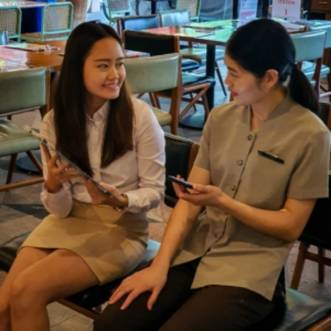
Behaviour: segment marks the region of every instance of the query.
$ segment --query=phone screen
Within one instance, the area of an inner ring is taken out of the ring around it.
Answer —
[[[181,185],[185,187],[186,188],[194,189],[193,188],[193,187],[191,183],[186,181],[186,180],[179,178],[178,178],[174,176],[170,175],[169,174],[168,179]]]

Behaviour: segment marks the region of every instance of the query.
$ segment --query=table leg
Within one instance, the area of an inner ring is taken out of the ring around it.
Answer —
[[[206,70],[206,75],[210,77],[215,78],[215,64],[216,56],[215,58],[216,46],[214,45],[207,45],[207,51]],[[215,84],[211,86],[207,92],[207,97],[210,110],[214,107],[214,96]]]
[[[151,2],[151,14],[156,14],[157,5],[157,1],[153,1],[153,0]]]

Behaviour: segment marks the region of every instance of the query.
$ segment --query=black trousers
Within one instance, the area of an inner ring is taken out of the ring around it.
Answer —
[[[242,331],[247,329],[263,319],[274,311],[277,305],[277,300],[269,301],[258,294],[249,290],[237,287],[212,285],[197,289],[190,289],[199,260],[191,262],[170,268],[167,282],[150,312],[145,306],[150,293],[145,293],[140,296],[125,310],[119,310],[123,300],[107,307],[94,323],[94,331],[209,331]]]

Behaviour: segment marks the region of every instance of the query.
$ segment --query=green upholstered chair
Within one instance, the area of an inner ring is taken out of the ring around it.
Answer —
[[[26,111],[33,111],[38,109],[46,104],[46,74],[45,69],[40,68],[18,71],[0,72],[0,157],[10,157],[9,167],[7,175],[6,183],[0,185],[0,191],[4,191],[24,186],[42,182],[44,178],[40,177],[11,183],[13,173],[15,165],[17,154],[22,152],[26,152],[32,161],[40,171],[42,170],[40,165],[33,155],[31,151],[39,148],[39,140],[24,130],[15,125],[8,117]]]
[[[159,12],[161,26],[181,26],[189,24],[192,20],[191,13],[188,8],[184,9],[185,8],[181,9],[163,11]],[[202,45],[189,43],[188,46],[186,42],[186,47],[181,47],[180,54],[185,58],[192,59],[197,61],[201,64],[206,65],[206,53],[207,55],[206,45]],[[223,79],[220,68],[218,62],[224,60],[225,48],[220,46],[216,48],[215,69],[220,85],[225,96],[228,95],[224,84]],[[177,1],[177,4],[181,2],[183,8],[186,3],[191,2],[191,1]],[[192,1],[193,5],[195,1]],[[189,4],[187,4],[189,9]]]
[[[105,16],[109,21],[110,25],[116,21],[116,18],[124,16],[130,15],[131,11],[130,2],[129,0],[104,0],[101,5],[103,12]]]
[[[201,0],[176,0],[176,3],[175,8],[178,10],[182,10],[184,9],[189,11],[191,21],[197,21],[199,20],[201,4]]]
[[[310,22],[309,29],[312,31],[319,31],[323,30],[326,31],[325,51],[326,50],[330,50],[331,48],[331,22],[329,21],[307,21]],[[323,83],[319,86],[321,87],[320,95],[321,99],[323,97],[329,96],[330,101],[331,99],[331,82],[330,67],[324,64],[322,64],[320,77],[321,81],[325,81],[327,82],[327,86],[326,87]],[[305,69],[303,70],[308,71],[312,71],[313,69],[312,64]]]
[[[323,30],[319,31],[310,31],[299,33],[291,34],[292,39],[294,43],[296,51],[296,61],[306,75],[312,82],[317,95],[319,95],[320,81],[322,61],[323,56],[325,47],[326,36],[326,32]],[[313,70],[307,70],[307,62],[310,67],[313,62]]]
[[[7,31],[8,33],[8,38],[11,39],[15,39],[16,41],[20,41],[21,35],[21,26],[22,16],[21,9],[17,7],[13,6],[9,7],[0,7],[0,30],[3,31]]]
[[[151,55],[158,55],[170,53],[179,53],[179,40],[177,36],[173,35],[161,35],[140,31],[125,30],[123,33],[124,44],[126,49],[148,53]],[[209,113],[209,108],[206,95],[207,91],[214,82],[213,78],[189,72],[185,72],[181,71],[180,80],[181,99],[187,102],[180,111],[179,117],[181,118],[187,114],[194,107],[198,104],[202,104],[206,119]],[[163,97],[169,97],[168,93],[157,93]]]
[[[42,28],[41,32],[30,33],[26,33],[22,34],[22,39],[29,42],[41,42],[51,40],[63,40],[67,39],[73,27],[73,4],[68,1],[66,2],[62,2],[50,3],[45,6],[42,11]]]
[[[174,53],[157,56],[129,58],[125,60],[125,63],[128,83],[133,93],[139,94],[159,92],[166,90],[171,94],[170,112],[163,111],[156,107],[155,102],[154,105],[153,110],[161,126],[170,125],[172,133],[176,133],[178,125],[179,117],[180,91],[179,84],[180,58],[179,54]]]

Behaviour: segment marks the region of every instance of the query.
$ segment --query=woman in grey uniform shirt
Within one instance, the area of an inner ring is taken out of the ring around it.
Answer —
[[[330,147],[329,131],[314,113],[318,108],[317,99],[307,79],[295,64],[295,49],[290,37],[280,24],[270,20],[256,20],[239,28],[229,40],[226,50],[225,63],[228,68],[226,82],[233,96],[233,102],[213,110],[205,126],[197,159],[188,180],[193,183],[193,188],[186,191],[179,184],[174,184],[179,200],[169,220],[159,253],[149,267],[125,279],[110,299],[110,304],[95,324],[95,330],[145,330],[178,330],[182,331],[217,330],[234,331],[245,330],[277,310],[283,303],[282,284],[278,280],[286,260],[292,242],[298,238],[306,223],[317,199],[328,195],[328,174]]]

